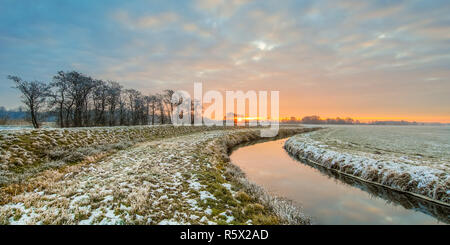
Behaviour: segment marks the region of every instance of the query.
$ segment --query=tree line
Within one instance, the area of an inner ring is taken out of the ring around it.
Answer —
[[[327,118],[323,119],[319,116],[314,115],[312,116],[307,116],[302,118],[301,123],[306,124],[328,124],[345,125],[360,124],[360,121],[348,117],[346,118],[339,118],[341,117],[333,118]]]
[[[26,112],[20,107],[16,109],[12,110],[11,109],[9,110],[4,107],[5,106],[0,106],[0,125],[6,125],[10,122],[20,121],[24,119],[26,116]]]
[[[427,123],[412,121],[413,122],[403,120],[399,121],[381,121],[361,122],[358,120],[349,117],[343,118],[338,117],[334,118],[322,118],[316,115],[311,116],[306,116],[298,120],[293,117],[289,119],[282,120],[283,123],[291,123],[314,124],[319,124],[342,125],[436,125],[434,126],[443,125],[447,125],[438,122],[434,123]]]
[[[351,125],[356,124],[360,124],[362,123],[358,120],[353,119],[348,117],[346,118],[339,118],[341,117],[333,118],[325,118],[323,119],[319,116],[314,115],[312,116],[306,116],[300,119],[296,119],[295,117],[291,117],[290,119],[282,119],[283,124],[284,123],[292,123],[313,124],[338,124],[336,125],[343,124],[349,124]]]
[[[43,113],[55,115],[58,126],[62,128],[69,127],[115,126],[170,124],[174,106],[171,100],[174,91],[168,89],[156,94],[144,95],[140,91],[133,89],[125,89],[120,83],[113,81],[107,81],[96,79],[76,71],[68,71],[70,72],[59,71],[53,78],[51,82],[47,83],[39,81],[26,81],[16,76],[9,76],[7,77],[15,83],[14,87],[20,91],[22,100],[28,111],[30,120],[34,128],[40,128]]]

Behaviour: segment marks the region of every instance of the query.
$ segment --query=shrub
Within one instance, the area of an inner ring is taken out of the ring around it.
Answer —
[[[65,156],[63,160],[68,163],[74,163],[83,161],[85,159],[85,155],[79,151],[72,151]]]

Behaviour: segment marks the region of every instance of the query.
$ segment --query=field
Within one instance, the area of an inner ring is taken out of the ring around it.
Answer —
[[[5,130],[17,130],[26,129],[30,129],[33,127],[31,126],[2,126],[4,125],[0,126],[0,130],[4,131]]]
[[[32,129],[10,130],[0,130],[0,186],[13,183],[18,183],[31,176],[44,170],[77,163],[85,161],[94,162],[119,150],[123,150],[137,143],[187,134],[197,132],[218,129],[213,127],[203,127],[145,126],[136,126],[132,127],[106,127],[86,128],[54,129],[48,128],[36,130]]]
[[[336,169],[340,171],[369,181],[378,183],[395,189],[412,193],[428,198],[450,204],[450,128],[442,126],[406,126],[333,126],[308,134],[295,136],[287,141],[285,147],[289,152],[301,159],[307,159],[326,167]]]
[[[16,146],[20,147],[21,157],[25,160],[24,154],[37,156],[19,166],[4,158],[3,165],[4,184],[0,189],[0,224],[308,224],[310,219],[288,201],[271,196],[261,188],[247,181],[241,170],[229,162],[228,151],[233,147],[239,144],[259,139],[259,129],[199,127],[181,127],[164,126],[156,127],[89,128],[66,130],[51,129],[4,132],[2,136],[3,153],[10,155],[17,153]],[[312,130],[303,128],[281,128],[279,136],[284,137]],[[35,143],[44,144],[50,153],[42,153],[45,158],[40,158],[36,148],[31,145]],[[12,175],[18,175],[22,173],[30,173],[19,179],[8,178]],[[53,151],[58,151],[59,160],[52,160],[51,156]],[[69,160],[64,158],[75,153]],[[48,164],[53,161],[60,164]]]
[[[311,138],[325,143],[329,145],[351,150],[356,150],[369,153],[394,156],[398,158],[404,157],[405,159],[409,159],[411,164],[417,163],[422,164],[425,160],[428,165],[432,165],[437,168],[450,169],[450,127],[440,126],[370,126],[335,126],[330,130],[326,130],[313,134]]]

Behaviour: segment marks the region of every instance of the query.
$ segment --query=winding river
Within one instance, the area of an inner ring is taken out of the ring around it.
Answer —
[[[340,174],[311,163],[306,163],[295,160],[284,150],[283,146],[286,139],[272,141],[242,146],[233,151],[231,155],[231,161],[242,169],[250,180],[263,187],[270,192],[276,195],[285,197],[293,201],[302,207],[305,214],[312,217],[314,224],[450,224],[450,208],[378,186],[372,185]]]

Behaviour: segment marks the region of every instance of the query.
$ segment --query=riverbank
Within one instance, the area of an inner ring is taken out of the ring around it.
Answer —
[[[311,217],[313,224],[326,225],[380,225],[387,224],[402,225],[450,224],[449,216],[450,208],[409,195],[353,178],[313,163],[298,160],[289,155],[283,147],[287,139],[276,140],[252,144],[236,149],[230,156],[233,163],[241,168],[249,180],[275,194],[286,198],[300,205],[305,214]]]
[[[310,220],[287,201],[269,195],[261,188],[247,181],[244,175],[229,160],[228,153],[231,148],[242,143],[260,139],[258,129],[239,129],[202,131],[198,128],[199,132],[193,132],[167,138],[155,138],[121,150],[95,160],[45,170],[20,183],[7,185],[1,188],[0,223],[5,224],[309,224]],[[279,137],[285,137],[311,130],[312,129],[298,128],[280,128]]]
[[[356,140],[352,140],[333,137],[334,129],[327,129],[320,132],[295,136],[286,141],[285,149],[296,158],[305,159],[319,165],[359,179],[384,186],[399,191],[409,193],[416,196],[442,204],[446,205],[450,205],[450,178],[447,163],[440,163],[440,159],[434,159],[426,154],[424,150],[418,149],[415,155],[413,156],[407,154],[407,149],[397,150],[398,147],[392,146],[387,149],[383,149],[383,146],[372,146]],[[374,142],[378,139],[366,139],[366,141]],[[350,138],[349,133],[343,134]],[[400,145],[403,147],[411,142]],[[364,152],[359,148],[365,148]]]
[[[167,125],[163,126],[148,126],[114,127],[70,128],[61,129],[57,128],[28,129],[14,130],[0,130],[0,186],[16,183],[20,183],[29,178],[45,170],[59,168],[64,166],[87,162],[96,162],[107,156],[128,148],[138,143],[184,135],[191,133],[215,130],[225,130],[233,128],[221,127],[178,127]]]

